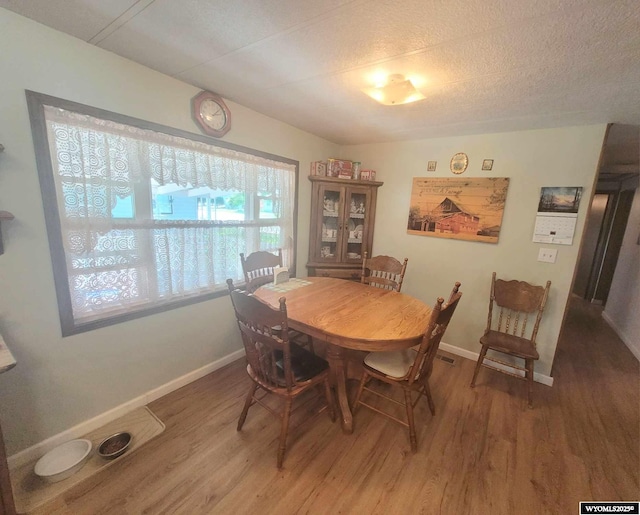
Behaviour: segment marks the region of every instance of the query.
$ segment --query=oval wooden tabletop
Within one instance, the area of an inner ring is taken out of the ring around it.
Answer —
[[[266,287],[259,288],[254,294],[274,307],[278,307],[280,298],[285,297],[291,327],[300,330],[334,344],[348,348],[369,351],[395,350],[417,344],[423,335],[432,309],[420,300],[408,295],[341,279],[318,277],[307,277],[302,280],[312,283],[283,293]]]

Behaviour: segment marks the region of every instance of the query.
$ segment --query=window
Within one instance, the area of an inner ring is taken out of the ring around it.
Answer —
[[[31,92],[27,92],[53,264],[63,335],[68,335],[221,295],[226,293],[226,278],[242,283],[243,277],[239,254],[282,248],[284,264],[295,271],[295,230],[297,162],[222,142],[214,142],[209,138]]]

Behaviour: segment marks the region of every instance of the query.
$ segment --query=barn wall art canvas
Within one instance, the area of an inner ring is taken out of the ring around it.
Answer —
[[[493,243],[498,241],[509,182],[509,178],[437,178],[415,177],[413,181],[407,230],[408,234]]]

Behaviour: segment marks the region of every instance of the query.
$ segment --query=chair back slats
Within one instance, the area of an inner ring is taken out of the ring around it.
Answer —
[[[252,292],[258,288],[273,281],[273,269],[278,266],[282,266],[282,249],[278,249],[278,255],[265,251],[259,251],[251,253],[247,258],[243,253],[240,254],[241,262],[246,284],[247,291]]]
[[[252,295],[234,289],[232,281],[228,280],[230,292],[248,363],[257,380],[269,389],[286,388],[288,392],[296,385],[291,368],[291,353],[288,335],[287,313],[285,298],[280,298],[280,309],[276,310]]]
[[[499,306],[498,331],[508,333],[510,332],[512,317],[514,321],[512,334],[516,334],[520,316],[521,314],[520,312],[509,309]],[[522,315],[524,316],[525,324],[526,325],[527,314],[525,313]],[[505,322],[504,329],[502,323],[504,318]]]
[[[380,288],[400,292],[408,261],[408,257],[401,262],[394,258],[389,256],[376,256],[368,259],[365,251],[362,267],[361,283]]]
[[[245,322],[239,321],[238,324],[241,330],[247,361],[259,382],[272,389],[281,388],[291,389],[294,382],[290,367],[290,347],[277,336],[266,336]]]
[[[408,380],[410,385],[417,380],[425,381],[430,377],[433,366],[433,362],[439,347],[442,338],[457,307],[459,301],[462,295],[459,291],[460,283],[457,281],[447,303],[443,308],[444,299],[442,297],[438,298],[434,307],[426,330],[421,342],[415,361],[408,373]]]
[[[397,275],[389,272],[381,271],[372,271],[370,275],[364,279],[365,284],[383,289],[392,290],[396,290],[398,282],[397,279]]]
[[[515,335],[521,337],[525,337],[527,324],[530,318],[532,318],[529,313],[514,310],[503,307],[500,307],[500,314],[497,325],[497,331]],[[504,329],[501,325],[505,314],[506,318]]]
[[[543,311],[547,300],[550,287],[550,280],[545,287],[532,285],[523,281],[496,279],[495,271],[492,275],[492,284],[487,329],[529,339],[535,342]],[[493,309],[494,303],[498,310],[497,322],[493,322]],[[531,336],[527,337],[527,326],[533,321]]]

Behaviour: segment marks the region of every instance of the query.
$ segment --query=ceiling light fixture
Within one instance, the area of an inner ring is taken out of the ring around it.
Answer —
[[[426,97],[416,89],[410,80],[406,79],[402,74],[393,74],[388,77],[388,82],[384,85],[380,85],[373,88],[367,88],[362,91],[383,105],[397,105],[409,103],[424,99]]]

